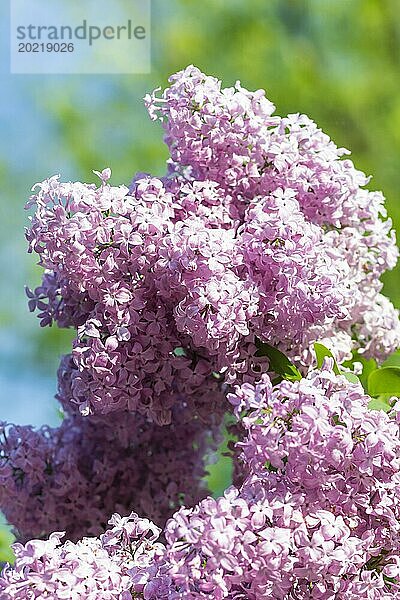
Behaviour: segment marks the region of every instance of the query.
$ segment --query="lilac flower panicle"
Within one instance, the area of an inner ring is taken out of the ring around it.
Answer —
[[[173,408],[181,405],[183,395],[191,410],[206,418],[223,402],[220,387],[211,374],[222,373],[229,384],[256,380],[261,370],[253,354],[255,338],[268,342],[309,366],[313,358],[309,350],[315,340],[336,339],[341,361],[356,349],[381,360],[400,344],[400,329],[397,311],[381,294],[380,276],[397,262],[397,250],[390,220],[386,218],[383,194],[364,189],[369,179],[354,167],[346,150],[339,148],[305,115],[275,116],[274,107],[262,91],[248,92],[240,84],[224,89],[219,81],[190,66],[172,77],[160,100],[155,93],[144,99],[151,116],[162,120],[171,157],[164,179],[141,173],[135,177],[130,187],[110,185],[111,170],[96,172],[101,184],[62,183],[57,175],[37,185],[28,205],[36,209],[27,236],[30,252],[36,252],[45,271],[42,284],[28,293],[30,310],[37,310],[43,326],[53,322],[78,329],[71,361],[69,393],[61,401],[78,407],[83,414],[103,414],[124,410],[135,411],[160,424],[171,422]],[[186,353],[178,357],[175,348],[186,348]]]
[[[2,425],[0,445],[0,506],[9,523],[13,525],[17,538],[24,541],[49,535],[53,531],[65,530],[68,539],[75,541],[86,535],[97,535],[102,532],[111,513],[116,510],[125,512],[133,508],[162,526],[177,508],[184,503],[191,506],[207,494],[205,479],[204,455],[210,451],[210,434],[200,422],[174,424],[169,427],[167,435],[162,427],[125,413],[113,414],[112,424],[108,418],[74,416],[65,418],[59,428],[42,427],[39,431],[27,426]]]
[[[6,567],[0,579],[0,597],[18,600],[40,598],[55,598],[95,600],[131,600],[132,575],[134,571],[137,579],[141,571],[145,571],[149,563],[155,560],[162,546],[156,543],[159,531],[148,520],[139,518],[134,512],[128,517],[122,518],[117,515],[113,516],[110,521],[111,528],[99,538],[84,538],[76,543],[68,541],[61,544],[63,534],[54,533],[45,541],[34,540],[23,545],[15,543],[16,565],[13,569]],[[146,587],[137,583],[135,588]]]

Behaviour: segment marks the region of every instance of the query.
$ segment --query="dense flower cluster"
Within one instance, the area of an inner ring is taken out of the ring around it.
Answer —
[[[336,598],[392,599],[400,594],[400,502],[400,404],[396,404],[390,414],[368,410],[369,397],[364,394],[362,388],[325,368],[322,372],[313,372],[305,379],[293,383],[285,381],[273,388],[267,375],[257,385],[245,384],[229,397],[237,415],[241,415],[246,435],[240,443],[245,480],[240,490],[230,487],[220,499],[206,498],[193,508],[181,508],[168,522],[164,530],[165,544],[149,551],[144,561],[129,571],[131,555],[119,564],[119,570],[131,578],[129,583],[118,583],[120,594],[129,589],[133,596],[146,599],[206,599],[257,600],[263,598],[287,600],[293,598],[330,600]],[[8,599],[16,580],[23,587],[34,580],[33,590],[46,586],[49,575],[40,562],[24,571],[22,567],[33,553],[31,545],[19,551],[16,570],[7,571],[1,583]],[[57,558],[52,579],[57,581],[61,570],[66,569],[66,585],[71,594],[75,580],[68,584],[70,567],[67,560]],[[99,541],[82,542],[104,547],[104,540],[117,537],[107,532]],[[78,563],[84,562],[77,551],[71,549]],[[125,526],[127,531],[136,530],[135,522]],[[43,542],[30,542],[40,548]],[[119,541],[120,552],[126,542]]]
[[[256,270],[262,307],[269,307],[268,322],[259,324],[257,335],[276,344],[289,346],[298,343],[306,349],[307,341],[329,337],[333,334],[346,341],[342,356],[358,344],[371,355],[380,356],[392,351],[394,338],[399,342],[399,327],[396,313],[390,304],[385,303],[384,314],[374,329],[381,341],[377,347],[372,343],[371,316],[381,310],[380,276],[385,269],[394,267],[397,255],[390,220],[382,220],[386,215],[381,194],[364,190],[369,178],[355,168],[351,160],[341,158],[350,152],[338,147],[306,115],[292,114],[282,118],[273,114],[275,109],[262,90],[249,92],[238,84],[224,90],[217,78],[206,76],[193,66],[170,77],[171,84],[159,99],[154,94],[145,98],[151,117],[163,120],[170,155],[169,170],[171,175],[197,181],[211,180],[219,185],[225,195],[225,201],[240,233],[243,227],[256,237],[254,244],[258,249],[252,260],[244,259],[252,281]],[[317,239],[319,244],[319,262],[311,249]],[[278,205],[279,211],[269,209],[271,201]],[[322,303],[325,307],[325,320],[319,312]],[[296,253],[303,259],[298,264]]]
[[[116,510],[124,514],[134,509],[163,527],[166,520],[181,504],[192,505],[206,495],[204,457],[209,440],[203,425],[197,422],[170,425],[167,435],[163,427],[147,422],[142,418],[124,413],[114,413],[111,428],[109,420],[103,417],[88,417],[74,416],[65,418],[59,428],[53,429],[46,427],[36,430],[26,426],[2,426],[0,445],[0,507],[20,540],[46,536],[55,531],[65,531],[69,540],[77,540],[84,535],[97,535],[103,531],[109,517]]]
[[[168,175],[161,179],[138,174],[129,188],[109,186],[110,169],[98,173],[102,184],[61,183],[57,176],[37,185],[29,204],[37,209],[27,234],[29,250],[36,252],[45,271],[43,282],[34,292],[28,290],[31,310],[38,309],[43,326],[55,320],[60,326],[76,326],[78,333],[72,353],[70,394],[62,400],[78,405],[83,414],[128,410],[138,412],[159,423],[170,423],[172,406],[180,405],[182,397],[206,419],[211,399],[217,407],[222,393],[213,373],[220,373],[230,383],[254,379],[261,372],[253,353],[255,338],[267,341],[310,364],[309,345],[317,339],[339,339],[342,359],[355,347],[381,359],[400,344],[400,328],[395,308],[380,295],[380,275],[396,263],[397,253],[390,220],[385,218],[382,194],[363,189],[368,180],[332,141],[306,116],[293,115],[283,118],[272,115],[274,108],[261,91],[250,93],[239,86],[222,90],[220,82],[191,66],[171,78],[171,85],[158,100],[155,95],[145,98],[151,115],[163,119],[170,156]]]
[[[133,512],[129,517],[121,518],[116,514],[108,521],[112,527],[98,539],[94,538],[86,538],[76,543],[69,541],[61,545],[62,533],[53,533],[47,541],[34,540],[25,545],[15,544],[14,549],[17,559],[15,569],[6,567],[0,580],[0,597],[18,600],[33,599],[98,600],[131,600],[132,579],[142,570],[146,571],[162,550],[161,545],[156,542],[160,530],[146,519],[140,519]]]
[[[60,399],[64,405],[78,405],[83,414],[101,414],[123,410],[136,411],[161,424],[170,422],[172,406],[178,405],[191,416],[195,412],[208,416],[213,399],[223,404],[218,382],[212,375],[214,369],[207,356],[191,350],[176,353],[187,343],[186,337],[179,334],[172,315],[173,301],[163,303],[157,288],[163,281],[157,272],[158,250],[176,211],[172,196],[159,180],[149,178],[138,183],[134,197],[129,195],[126,187],[114,188],[106,185],[108,174],[102,174],[103,182],[99,189],[92,185],[60,183],[55,177],[42,184],[34,200],[37,210],[28,238],[32,249],[39,253],[41,262],[47,269],[42,285],[33,292],[28,291],[31,309],[38,308],[42,323],[48,324],[55,320],[59,325],[76,327],[78,332],[68,367],[60,370],[62,379]]]
[[[273,388],[267,376],[256,387],[246,383],[230,398],[238,415],[244,412],[243,425],[248,433],[240,443],[245,479],[240,491],[230,489],[220,500],[206,499],[193,509],[181,509],[166,526],[167,549],[165,557],[175,582],[188,598],[343,598],[393,598],[399,593],[400,559],[399,527],[400,441],[400,405],[395,405],[391,415],[368,409],[368,398],[359,387],[325,369],[297,382],[284,382]]]

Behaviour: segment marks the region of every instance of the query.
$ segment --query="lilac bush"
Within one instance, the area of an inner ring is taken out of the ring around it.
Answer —
[[[0,580],[0,598],[179,599],[394,598],[400,596],[399,494],[400,486],[400,441],[399,366],[376,367],[400,346],[400,325],[397,312],[381,291],[380,275],[397,264],[397,246],[381,193],[366,190],[369,179],[354,167],[345,149],[339,148],[305,115],[278,117],[263,91],[249,92],[238,84],[224,90],[219,81],[190,66],[170,78],[170,88],[144,98],[152,119],[161,119],[170,156],[165,177],[137,174],[129,186],[110,186],[111,169],[96,172],[100,184],[62,183],[58,175],[36,185],[27,206],[35,209],[27,233],[29,252],[35,252],[44,271],[41,285],[27,292],[30,311],[37,311],[42,326],[74,327],[76,335],[71,352],[60,361],[57,396],[65,417],[57,429],[2,425],[0,447],[0,506],[18,536],[15,567],[6,566]],[[208,496],[205,480],[207,455],[219,441],[226,412],[235,420],[236,446],[232,451],[236,483],[218,499]],[[352,370],[358,372],[368,391],[367,365],[374,364],[375,395],[386,411],[372,410],[370,398]],[[321,362],[314,342],[325,343],[325,360]]]

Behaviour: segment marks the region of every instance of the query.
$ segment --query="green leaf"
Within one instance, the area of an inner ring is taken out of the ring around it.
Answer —
[[[369,403],[368,404],[368,408],[371,410],[382,410],[385,412],[389,412],[391,408],[391,406],[389,402],[390,394],[383,394],[375,398],[371,399]]]
[[[317,361],[317,368],[321,368],[324,360],[327,356],[334,360],[333,370],[335,374],[339,375],[341,373],[334,356],[330,350],[321,343],[315,342],[314,347],[315,352]]]
[[[0,562],[8,562],[12,564],[14,562],[15,558],[14,554],[10,546],[16,540],[12,534],[5,526],[1,526],[0,531]]]
[[[382,367],[395,366],[400,367],[400,351],[396,351],[383,362]]]
[[[359,377],[353,373],[351,372],[344,372],[344,371],[340,373],[351,383],[359,384],[361,383]]]
[[[232,453],[230,449],[230,445],[238,441],[230,430],[232,425],[236,424],[236,421],[231,414],[225,414],[224,423],[221,432],[223,435],[222,441],[217,450],[206,455],[206,460],[207,464],[206,469],[207,474],[205,478],[208,488],[211,492],[214,498],[220,497],[223,493],[225,489],[232,485],[233,471],[233,466]]]
[[[270,345],[257,339],[256,341],[256,345],[258,349],[255,356],[260,357],[266,356],[269,359],[270,369],[279,375],[284,379],[291,381],[301,380],[302,376],[299,370],[295,366],[281,351]]]
[[[389,394],[400,397],[400,367],[389,366],[387,367],[383,367],[371,372],[368,378],[368,393],[372,396],[378,396],[382,394]]]
[[[362,372],[360,376],[360,380],[362,384],[365,391],[368,392],[368,378],[370,374],[371,373],[377,369],[377,363],[374,359],[370,359],[368,360],[364,358],[360,357],[361,358],[357,361],[362,363],[363,368]]]
[[[182,347],[178,347],[174,349],[173,352],[172,352],[175,357],[179,357],[186,356],[186,352],[184,348]]]

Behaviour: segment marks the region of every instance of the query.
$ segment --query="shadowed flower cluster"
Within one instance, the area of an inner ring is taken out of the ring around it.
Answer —
[[[20,540],[46,536],[55,531],[66,531],[68,539],[76,540],[82,537],[82,532],[88,535],[97,535],[103,531],[109,517],[115,509],[124,514],[134,509],[163,527],[168,517],[182,504],[191,505],[206,495],[204,462],[203,457],[210,445],[210,439],[202,424],[197,421],[181,424],[175,423],[169,427],[167,435],[163,427],[147,422],[142,418],[124,413],[114,413],[111,427],[109,420],[103,417],[88,417],[74,416],[65,418],[59,428],[42,427],[39,431],[27,426],[2,425],[0,451],[0,504],[4,514]]]

